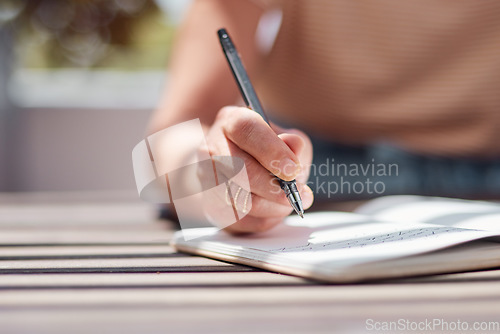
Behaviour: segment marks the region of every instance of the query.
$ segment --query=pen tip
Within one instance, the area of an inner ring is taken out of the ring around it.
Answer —
[[[301,218],[304,218],[304,214],[301,212],[298,213]]]

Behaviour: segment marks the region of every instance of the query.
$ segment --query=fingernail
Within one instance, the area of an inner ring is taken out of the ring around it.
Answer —
[[[288,158],[285,158],[280,161],[279,170],[279,174],[281,174],[276,176],[278,176],[285,179],[290,180],[294,179],[300,172],[301,168],[300,165],[297,164],[292,160]]]

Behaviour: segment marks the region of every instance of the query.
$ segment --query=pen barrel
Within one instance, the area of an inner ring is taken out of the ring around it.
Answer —
[[[286,196],[288,196],[294,192],[298,192],[298,191],[295,180],[290,181],[286,181],[281,179],[279,179],[280,186],[283,191],[284,191]]]
[[[226,30],[224,29],[219,29],[217,33],[218,33],[219,39],[222,46],[225,51],[230,52],[236,52],[235,46],[234,45],[229,37],[229,36]]]
[[[246,71],[239,55],[230,37],[225,29],[219,29],[217,33],[224,53],[229,64],[231,70],[239,88],[245,103],[248,107],[259,114],[269,125],[269,120],[266,115],[258,97]]]
[[[269,121],[263,109],[238,53],[226,30],[224,29],[219,29],[217,33],[222,48],[241,93],[246,105],[251,109],[259,114],[269,125]],[[281,187],[294,210],[303,218],[303,208],[301,199],[296,185],[295,180],[289,181],[285,181],[278,178]]]
[[[281,189],[284,191],[285,195],[293,209],[302,217],[303,217],[303,213],[304,211],[299,191],[298,191],[295,180],[289,181],[285,181],[281,179],[278,178],[280,185]]]

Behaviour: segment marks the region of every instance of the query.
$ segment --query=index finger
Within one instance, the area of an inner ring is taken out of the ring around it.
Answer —
[[[299,159],[287,145],[272,129],[259,114],[249,109],[245,108],[228,107],[221,110],[224,119],[223,128],[225,136],[241,149],[252,156],[263,166],[272,173],[281,179],[289,181],[294,179],[301,169]]]

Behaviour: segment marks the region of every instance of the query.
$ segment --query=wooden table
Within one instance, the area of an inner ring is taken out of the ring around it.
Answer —
[[[465,322],[470,326],[475,322],[490,322],[489,326],[500,326],[500,270],[355,285],[325,285],[289,276],[266,272],[247,267],[176,253],[168,244],[172,231],[168,222],[156,220],[156,209],[130,195],[93,193],[43,194],[0,194],[0,333],[202,333],[206,332],[227,333],[303,333],[368,332],[389,322],[403,323],[406,329],[439,320],[448,323],[449,328]],[[426,327],[414,332],[426,332],[431,327]]]

